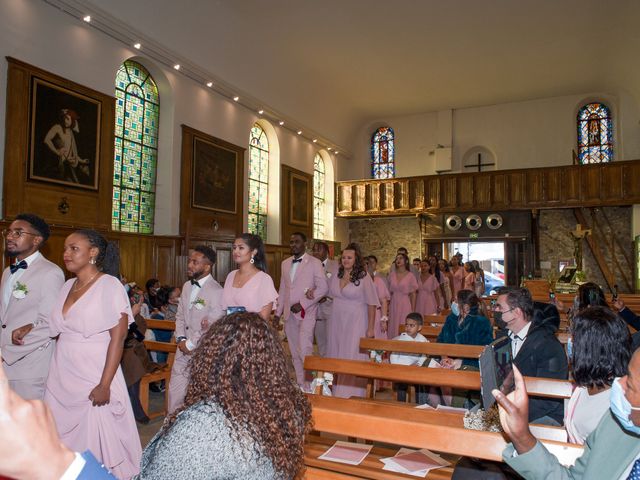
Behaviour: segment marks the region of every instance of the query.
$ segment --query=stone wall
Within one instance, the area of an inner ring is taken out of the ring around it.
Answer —
[[[598,228],[593,228],[594,222],[590,209],[582,209],[589,225],[582,228],[591,228],[609,267],[614,272],[620,292],[632,292],[634,271],[631,217],[631,207],[608,207],[595,210],[595,223]],[[573,261],[573,242],[569,232],[575,230],[577,222],[572,209],[540,210],[539,226],[540,252],[540,263],[550,262],[550,268],[541,269],[541,278],[548,278],[552,272],[557,272],[559,261]],[[583,267],[586,272],[587,280],[596,282],[608,293],[607,285],[598,265],[586,241],[583,239]],[[627,284],[621,272],[623,270],[631,286]],[[618,243],[611,242],[614,236],[618,239]],[[610,221],[611,225],[605,220],[605,216]]]
[[[387,273],[395,257],[397,247],[407,247],[410,259],[421,256],[420,221],[415,217],[396,217],[394,218],[356,219],[349,221],[349,241],[358,243],[364,255],[375,255],[378,259],[379,269],[382,273]]]

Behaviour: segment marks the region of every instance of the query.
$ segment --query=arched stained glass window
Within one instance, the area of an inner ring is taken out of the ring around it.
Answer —
[[[581,108],[578,113],[577,119],[578,133],[578,159],[581,164],[585,164],[609,162],[613,160],[613,129],[611,113],[608,107],[601,103],[589,103]]]
[[[325,212],[326,208],[325,193],[325,164],[320,154],[316,153],[314,160],[314,175],[313,179],[314,185],[314,222],[313,237],[316,239],[325,239]]]
[[[267,204],[269,156],[269,145],[267,137],[263,129],[256,123],[251,130],[250,136],[249,181],[248,231],[261,237],[266,243],[267,213]]]
[[[118,70],[115,83],[116,104],[115,123],[115,142],[112,209],[112,229],[120,231],[153,234],[154,222],[155,193],[158,139],[159,111],[159,98],[157,86],[148,71],[142,65],[127,59]]]
[[[395,167],[394,158],[395,154],[394,143],[394,133],[392,128],[388,127],[381,127],[374,132],[371,142],[372,160],[372,176],[376,179],[394,178],[395,174]]]

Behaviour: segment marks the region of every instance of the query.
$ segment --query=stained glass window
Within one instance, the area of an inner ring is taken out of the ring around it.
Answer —
[[[325,239],[325,205],[325,164],[320,154],[316,154],[314,158],[314,175],[313,179],[314,185],[314,225],[313,237],[316,239]]]
[[[589,103],[580,109],[577,116],[578,138],[578,159],[581,164],[587,164],[609,162],[613,160],[613,129],[611,113],[608,107],[601,103]]]
[[[371,142],[372,166],[372,176],[376,179],[381,179],[392,178],[395,176],[394,149],[394,133],[392,128],[388,127],[381,127],[374,132]]]
[[[250,136],[249,181],[248,229],[250,233],[257,234],[266,242],[267,210],[268,175],[269,161],[269,146],[267,137],[264,131],[259,125],[255,124],[251,130]]]
[[[120,231],[142,233],[153,233],[154,223],[155,194],[159,115],[159,98],[157,86],[148,71],[141,64],[128,60],[118,70],[115,83],[116,106],[115,123],[115,142],[112,209],[112,229]]]

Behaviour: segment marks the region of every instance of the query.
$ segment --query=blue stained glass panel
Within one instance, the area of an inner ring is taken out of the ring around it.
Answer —
[[[394,133],[392,128],[388,127],[381,127],[374,132],[371,141],[372,169],[372,174],[373,178],[378,179],[393,178],[395,175],[395,160]]]
[[[589,103],[581,108],[577,116],[578,144],[578,159],[580,163],[587,164],[609,162],[613,160],[613,123],[610,111],[608,107],[601,103]]]
[[[259,236],[266,242],[267,206],[268,190],[269,168],[269,146],[268,139],[265,132],[257,123],[251,128],[249,143],[250,148],[249,157],[249,194],[248,217],[248,231]]]

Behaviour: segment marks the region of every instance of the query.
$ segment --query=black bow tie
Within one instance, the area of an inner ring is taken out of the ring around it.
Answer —
[[[28,267],[27,261],[23,260],[19,262],[14,264],[10,264],[10,269],[11,275],[20,269],[27,269]]]
[[[200,288],[201,288],[201,287],[198,281],[192,279],[191,281],[191,285],[194,286],[194,285]]]
[[[294,259],[293,258],[292,263],[298,263],[302,261],[302,257],[298,259]]]

